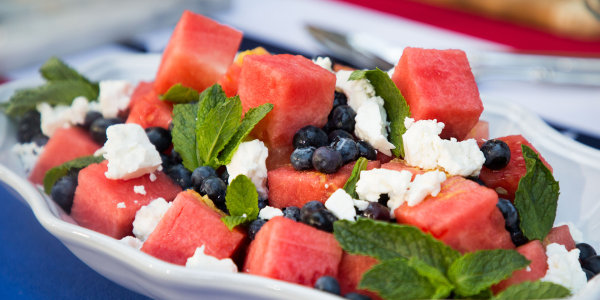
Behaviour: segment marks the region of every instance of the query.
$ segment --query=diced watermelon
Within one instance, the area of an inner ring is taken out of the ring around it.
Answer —
[[[463,253],[477,250],[502,248],[509,249],[514,248],[510,235],[506,230],[504,218],[496,205],[498,198],[495,192],[472,181],[458,176],[452,176],[442,183],[440,194],[434,197],[428,196],[420,203],[412,207],[405,203],[395,210],[395,215],[398,223],[403,223],[413,225],[431,234],[453,248]]]
[[[392,79],[399,89],[410,107],[411,115],[415,120],[435,119],[446,124],[440,137],[445,138],[454,137],[461,141],[478,121],[483,109],[477,86],[466,56],[462,50],[443,50],[414,48],[406,47],[394,71]]]
[[[377,160],[384,164],[394,159],[393,157],[389,156],[386,155],[381,152],[377,152]]]
[[[172,205],[143,245],[141,251],[166,261],[184,266],[188,258],[192,256],[198,247],[205,246],[205,253],[220,259],[227,258],[232,258],[241,247],[247,234],[238,227],[231,231],[227,228],[221,219],[224,214],[214,206],[210,200],[204,198],[191,189],[178,194]]]
[[[494,293],[498,293],[512,285],[516,285],[525,281],[534,281],[544,277],[548,268],[546,252],[544,248],[539,240],[534,240],[516,248],[517,251],[531,261],[531,262],[527,268],[515,271],[509,278],[491,287]]]
[[[530,147],[537,153],[539,153],[522,135],[512,135],[498,138],[497,139],[504,141],[509,147],[511,154],[510,160],[508,164],[505,168],[498,170],[490,170],[484,166],[481,171],[479,178],[489,187],[495,189],[500,197],[513,201],[515,192],[518,187],[519,179],[526,174],[526,165],[522,153],[521,145],[524,144]],[[543,163],[552,171],[551,167],[540,154],[540,157]]]
[[[471,139],[471,138],[475,139],[479,147],[481,147],[485,141],[489,139],[489,122],[482,120],[480,120],[471,130],[465,137],[464,139]]]
[[[251,55],[244,58],[240,75],[238,91],[244,111],[266,103],[272,103],[275,108],[253,129],[253,134],[267,145],[271,151],[278,147],[290,147],[294,133],[304,126],[311,125],[322,127],[326,123],[328,115],[332,107],[336,80],[335,75],[304,57],[285,54],[279,55]]]
[[[157,94],[153,89],[149,89],[148,86],[144,85],[143,90],[141,86],[135,91],[139,91],[139,96],[134,97],[130,103],[130,112],[128,117],[126,123],[134,123],[138,124],[144,128],[153,127],[161,127],[167,129],[172,120],[172,109],[173,105],[169,102],[160,100]],[[145,91],[145,95],[141,93]]]
[[[355,163],[349,163],[333,174],[326,174],[315,171],[297,171],[290,165],[278,168],[274,170],[268,171],[269,195],[268,197],[270,206],[281,208],[292,206],[302,207],[306,203],[313,200],[316,200],[324,203],[334,191],[343,187],[350,176]],[[367,167],[369,169],[378,168],[380,165],[379,161],[369,161]]]
[[[118,239],[131,234],[133,228],[132,223],[139,208],[160,197],[170,202],[182,189],[162,172],[155,172],[156,177],[155,181],[150,180],[150,176],[146,175],[128,180],[115,180],[107,179],[105,175],[107,168],[107,160],[99,164],[92,164],[80,171],[78,177],[78,185],[76,189],[71,212],[71,216],[79,225]],[[144,186],[146,194],[139,194],[134,191],[134,186]]]
[[[342,249],[332,234],[292,220],[284,217],[274,217],[265,224],[257,234],[254,240],[250,245],[243,270],[248,273],[300,284],[312,287],[318,278],[326,275],[334,277],[338,276],[338,266],[342,257]]]
[[[154,88],[158,95],[164,94],[174,84],[180,83],[184,86],[193,88],[200,91],[216,83],[225,73],[227,69],[232,63],[242,39],[242,32],[216,22],[208,18],[189,11],[185,11],[174,30],[162,56],[162,60],[157,73]]]
[[[569,251],[575,248],[575,242],[572,237],[569,229],[568,225],[563,225],[556,227],[552,228],[548,234],[543,241],[543,245],[546,246],[552,243],[556,243],[565,246],[566,250]]]
[[[366,272],[378,262],[375,258],[363,255],[351,254],[344,252],[338,270],[338,281],[340,285],[341,295],[344,295],[348,293],[355,292],[369,296],[372,299],[381,299],[376,293],[368,290],[358,290],[357,287],[364,273]]]
[[[138,102],[142,99],[145,98],[148,93],[153,90],[153,82],[150,82],[140,81],[134,90],[130,98],[129,107],[130,109]]]
[[[417,167],[408,166],[403,160],[399,159],[395,159],[381,165],[381,168],[386,169],[398,171],[406,170],[412,172],[413,176],[411,180],[418,174],[422,174],[426,172],[425,171]]]
[[[91,155],[101,147],[93,141],[85,130],[75,127],[57,129],[53,136],[49,139],[38,159],[29,177],[30,181],[37,184],[42,184],[46,172],[52,168],[79,157]]]
[[[242,52],[238,54],[233,64],[230,65],[226,72],[224,76],[219,79],[217,83],[222,87],[227,97],[231,97],[237,95],[239,78],[244,57],[248,55],[261,55],[270,54],[262,47],[258,47],[251,50],[247,50]]]

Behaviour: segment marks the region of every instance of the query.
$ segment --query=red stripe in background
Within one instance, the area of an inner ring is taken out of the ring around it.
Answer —
[[[510,46],[518,51],[529,52],[591,56],[600,56],[600,41],[580,41],[557,36],[538,30],[513,24],[505,21],[492,19],[469,13],[406,0],[370,0],[366,1],[356,0],[337,0],[387,13],[472,36]]]

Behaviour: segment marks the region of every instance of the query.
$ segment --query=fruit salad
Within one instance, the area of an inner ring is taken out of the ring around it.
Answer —
[[[554,224],[560,189],[550,166],[532,144],[520,135],[489,137],[487,121],[479,119],[484,108],[466,57],[463,51],[407,48],[393,70],[356,70],[333,63],[327,56],[312,59],[290,54],[269,54],[263,47],[237,53],[243,33],[191,12],[185,12],[174,30],[153,82],[136,82],[121,80],[91,81],[56,58],[49,59],[39,70],[46,81],[42,86],[19,90],[0,108],[17,122],[18,143],[13,149],[22,159],[30,181],[41,189],[80,226],[105,234],[145,253],[174,264],[219,272],[243,272],[308,286],[351,299],[491,298],[495,299],[562,298],[579,292],[600,270],[600,258],[572,224]]]

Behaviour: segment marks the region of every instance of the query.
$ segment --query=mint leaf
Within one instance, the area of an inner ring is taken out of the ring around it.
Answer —
[[[404,157],[404,152],[402,136],[406,131],[404,124],[404,120],[406,117],[410,117],[410,109],[406,101],[396,86],[387,73],[379,69],[369,70],[354,71],[349,78],[351,80],[366,79],[373,85],[376,95],[384,99],[384,107],[386,111],[388,120],[390,123],[390,130],[388,139],[395,147],[391,152],[397,157]]]
[[[216,84],[204,90],[199,96],[199,106],[197,114],[197,119],[198,124],[202,124],[209,112],[215,108],[220,104],[224,103],[227,99],[226,95],[221,86]]]
[[[534,281],[534,282],[526,281],[520,284],[511,286],[491,299],[497,300],[509,300],[532,299],[549,299],[564,298],[571,295],[570,291],[566,288],[560,285],[549,282]]]
[[[195,89],[183,86],[179,82],[169,88],[166,93],[160,96],[159,98],[164,101],[168,101],[174,103],[185,103],[194,102],[199,100],[199,93]]]
[[[523,156],[525,160],[527,172],[519,181],[518,187],[515,193],[515,198],[514,203],[520,218],[520,226],[525,236],[530,240],[543,240],[552,228],[555,219],[559,194],[559,185],[548,168],[544,165],[536,152],[526,145],[521,145]]]
[[[403,258],[398,258],[384,261],[374,266],[368,271],[364,275],[358,286],[361,289],[366,289],[377,292],[382,298],[389,299],[431,299],[436,293],[436,289],[427,278],[421,275],[414,268],[410,266],[407,260]]]
[[[383,261],[387,259],[402,258],[409,259],[415,257],[434,267],[444,273],[447,269],[460,255],[457,251],[451,248],[434,238],[429,234],[425,234],[417,228],[412,226],[395,224],[387,222],[380,222],[362,218],[355,222],[351,222],[346,220],[342,220],[334,222],[334,236],[345,251],[354,254],[361,254],[371,256]]]
[[[246,112],[242,121],[240,125],[237,129],[235,133],[228,143],[219,155],[219,162],[223,165],[228,164],[237,150],[239,146],[252,130],[273,108],[273,104],[267,103],[254,108],[251,108]]]
[[[236,226],[245,222],[255,220],[258,216],[259,212],[258,205],[258,194],[255,186],[247,176],[243,175],[239,175],[234,179],[232,180],[228,187],[225,199],[227,208],[230,214],[230,216],[223,217],[222,219],[231,231]]]
[[[86,167],[91,164],[98,163],[102,162],[105,159],[101,156],[83,156],[75,159],[64,163],[58,166],[52,168],[46,172],[43,180],[44,190],[46,194],[50,194],[53,186],[58,179],[68,174],[69,171],[73,169],[81,169]]]
[[[196,120],[198,108],[198,103],[190,103],[188,104],[178,104],[174,105],[172,122],[173,126],[171,134],[172,134],[173,149],[181,156],[183,164],[188,170],[193,171],[199,166],[196,154]]]
[[[432,285],[435,289],[434,294],[430,296],[433,299],[445,299],[450,295],[454,288],[453,284],[449,281],[447,277],[439,270],[427,264],[421,260],[414,257],[408,260],[409,266],[416,270],[418,274],[428,279],[428,280]]]
[[[468,253],[454,261],[448,270],[448,277],[454,284],[456,288],[455,292],[459,295],[466,297],[476,295],[487,288],[509,277],[515,271],[526,267],[531,262],[515,250],[495,249],[493,250],[484,250]]]
[[[199,165],[207,165],[216,168],[220,166],[217,159],[219,153],[231,139],[240,123],[242,112],[242,106],[239,97],[235,96],[218,105],[207,114],[204,120],[199,120],[196,129],[196,154]],[[198,118],[200,118],[200,108],[198,111]]]
[[[85,77],[56,57],[50,57],[41,67],[39,71],[42,77],[48,81],[59,81],[70,80],[81,81],[86,83],[95,88],[96,92],[99,92],[99,87],[97,83],[90,81]],[[95,100],[97,98],[87,98],[91,100]]]
[[[360,157],[356,162],[350,176],[344,185],[343,188],[352,198],[357,198],[357,194],[355,190],[356,189],[356,185],[360,178],[360,172],[367,169],[368,160],[364,157]]]

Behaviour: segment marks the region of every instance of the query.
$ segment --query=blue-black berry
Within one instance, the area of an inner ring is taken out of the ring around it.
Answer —
[[[42,133],[40,128],[41,122],[41,118],[39,112],[36,110],[32,110],[27,112],[22,116],[17,125],[17,139],[19,143],[27,143],[31,142],[33,138],[37,135]]]
[[[63,176],[56,181],[51,190],[51,197],[66,213],[70,214],[74,196],[75,190],[77,186],[77,176]]]
[[[89,129],[92,139],[97,143],[103,146],[107,139],[106,132],[107,128],[110,126],[123,123],[123,120],[116,118],[109,118],[107,119],[103,118],[99,118],[92,122]]]
[[[509,229],[510,228],[518,228],[519,224],[519,216],[515,206],[510,200],[499,198],[499,199],[496,205],[501,212],[505,220],[505,228]]]
[[[580,250],[580,253],[579,258],[580,262],[588,258],[589,257],[597,255],[597,254],[594,248],[590,245],[586,243],[577,243],[576,246],[576,248]]]
[[[487,141],[482,145],[480,149],[483,153],[485,158],[484,166],[492,170],[498,170],[506,167],[510,160],[511,154],[510,149],[504,141],[496,139],[492,139]]]
[[[329,144],[333,143],[339,139],[342,138],[354,139],[353,135],[350,133],[342,129],[335,129],[328,134],[328,138]]]
[[[155,147],[158,152],[161,153],[165,151],[170,147],[172,142],[171,135],[170,131],[161,127],[150,127],[145,129],[146,134],[149,140]]]
[[[173,164],[175,165],[171,165],[167,171],[167,175],[176,183],[183,189],[187,189],[192,187],[191,174],[191,172],[181,164]]]
[[[337,172],[343,164],[343,162],[341,154],[330,147],[318,147],[315,151],[312,157],[312,164],[314,169],[318,171],[323,173],[330,174]]]
[[[334,128],[344,130],[348,132],[354,132],[355,122],[355,118],[356,114],[350,106],[346,105],[340,105],[333,109],[331,119],[332,124]]]
[[[202,184],[199,191],[200,195],[206,195],[214,202],[217,207],[224,205],[227,186],[221,178],[212,176],[205,179]]]
[[[337,92],[337,90],[334,94],[333,109],[341,105],[347,105],[347,96],[342,92]]]
[[[313,147],[305,147],[301,148],[295,148],[290,157],[290,161],[295,170],[308,170],[313,168],[312,163],[312,158],[314,153],[316,149]]]
[[[327,133],[321,129],[315,126],[310,125],[302,128],[295,133],[293,137],[293,144],[294,148],[315,147],[315,148],[327,145],[328,141]]]
[[[353,139],[344,138],[340,138],[331,145],[333,149],[334,149],[340,153],[344,164],[353,161],[357,159],[359,155],[359,152],[357,144]]]
[[[368,218],[376,220],[385,221],[389,221],[390,219],[390,209],[387,207],[377,202],[370,202],[365,210],[364,209],[363,215]]]
[[[343,296],[347,299],[352,300],[370,300],[372,299],[368,296],[361,294],[353,292],[352,293],[348,293],[345,295]]]
[[[248,236],[250,240],[254,240],[255,237],[258,232],[267,221],[263,219],[257,219],[253,221],[252,221],[249,226],[248,229]]]
[[[296,221],[300,221],[300,219],[301,209],[295,206],[291,206],[283,208],[282,213],[283,211],[283,216],[289,219]]]
[[[318,278],[316,282],[315,283],[314,288],[323,291],[337,295],[340,295],[340,286],[338,282],[334,277],[330,276],[323,276],[319,278]]]
[[[302,216],[302,222],[308,225],[327,232],[333,232],[333,223],[338,219],[331,212],[325,209],[321,209],[323,210],[318,210],[308,214]]]
[[[193,171],[191,175],[191,181],[194,188],[194,189],[199,190],[202,184],[205,179],[212,176],[215,177],[217,176],[216,170],[209,166],[200,166]]]
[[[357,142],[357,146],[359,151],[359,157],[364,157],[369,160],[376,160],[377,158],[377,154],[376,150],[367,142],[362,140]]]

